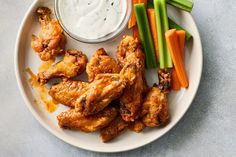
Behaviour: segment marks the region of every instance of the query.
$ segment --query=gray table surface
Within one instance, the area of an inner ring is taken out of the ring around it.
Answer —
[[[195,99],[191,107],[181,121],[167,134],[158,140],[144,147],[128,152],[113,154],[104,154],[91,152],[79,149],[67,144],[53,136],[40,125],[25,106],[18,89],[14,73],[14,62],[13,58],[14,52],[14,46],[18,29],[24,14],[34,0],[0,0],[0,54],[2,54],[0,58],[0,100],[1,104],[0,115],[0,157],[10,156],[13,157],[26,157],[41,156],[48,157],[55,156],[59,157],[68,156],[89,156],[93,157],[104,156],[131,156],[135,157],[142,156],[164,156],[178,157],[189,156],[193,157],[210,156],[219,157],[224,156],[231,157],[236,156],[236,73],[236,0],[195,0],[195,6],[192,14],[198,26],[201,35],[204,53],[204,66],[202,78],[199,90]]]

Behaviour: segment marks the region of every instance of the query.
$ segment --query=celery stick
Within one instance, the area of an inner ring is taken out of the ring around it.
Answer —
[[[193,2],[192,2],[188,0],[167,0],[167,3],[171,5],[186,11],[191,12],[193,7]],[[153,8],[153,2],[151,1],[148,2],[148,7],[151,8]]]
[[[193,7],[193,2],[192,2],[188,0],[167,0],[167,3],[181,9],[186,11],[191,12]]]
[[[172,29],[180,30],[184,30],[186,32],[185,36],[187,42],[188,41],[192,38],[192,35],[187,31],[179,25],[169,18],[168,20],[169,22],[169,27]]]
[[[165,32],[168,31],[169,27],[167,14],[166,1],[167,0],[154,0],[154,5],[156,17],[158,37],[159,57],[160,55],[160,67],[161,69],[166,68],[172,68],[173,66],[170,54],[166,44],[165,37]]]
[[[154,48],[151,34],[149,26],[149,24],[146,12],[146,8],[144,3],[134,4],[134,10],[136,18],[141,41],[143,49],[144,49],[145,57],[146,68],[150,69],[151,68],[156,68],[157,66],[157,65]]]
[[[147,8],[154,8],[154,6],[153,1],[148,1],[147,6]]]

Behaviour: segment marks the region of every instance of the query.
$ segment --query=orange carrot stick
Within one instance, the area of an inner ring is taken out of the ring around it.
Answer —
[[[176,31],[176,29],[170,29],[172,30],[168,30],[165,34],[167,45],[171,54],[172,59],[176,70],[177,75],[179,79],[181,86],[187,88],[189,84],[187,76],[184,65],[181,55],[181,51],[180,46],[178,41],[178,37]]]
[[[184,62],[185,58],[184,60],[185,53],[184,55],[185,45],[185,36],[186,32],[183,30],[177,30],[176,32],[178,36],[179,44],[180,44],[181,54],[183,61]]]
[[[134,9],[132,9],[132,13],[130,19],[128,23],[128,29],[129,29],[135,26],[136,24],[136,20],[134,12]],[[132,0],[132,6],[134,6],[134,4],[139,3],[139,0]]]
[[[147,0],[138,0],[138,3],[144,3],[146,7],[147,5]]]
[[[138,38],[138,40],[140,40],[139,33],[137,25],[135,27],[134,25],[133,32],[133,36],[134,38]]]
[[[176,31],[176,32],[178,36],[179,45],[181,50],[181,55],[183,63],[184,61],[184,57],[185,41],[185,31],[181,30],[180,30]],[[173,67],[172,74],[172,89],[175,90],[180,90],[181,86],[181,85],[178,78],[175,67]]]
[[[173,90],[180,90],[181,89],[181,85],[178,78],[176,71],[177,70],[173,67],[172,73],[171,76],[171,80],[172,78],[171,82],[171,86]]]
[[[159,56],[158,45],[158,41],[157,30],[156,23],[155,10],[151,8],[147,10],[148,19],[149,19],[150,28],[153,40],[155,51],[157,62],[159,62]]]
[[[132,13],[130,19],[128,23],[128,29],[129,29],[135,26],[136,24],[136,20],[133,8],[132,11]],[[146,7],[147,5],[147,0],[132,0],[132,6],[134,6],[134,4],[140,3],[144,3]]]

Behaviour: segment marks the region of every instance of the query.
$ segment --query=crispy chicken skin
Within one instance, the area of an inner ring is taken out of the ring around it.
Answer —
[[[37,9],[36,13],[38,14],[39,18],[39,22],[41,26],[41,30],[38,37],[34,35],[32,35],[31,47],[33,48],[35,52],[37,52],[42,61],[47,61],[51,59],[55,56],[61,55],[61,54],[65,52],[63,51],[66,41],[66,39],[62,29],[59,23],[56,19],[51,19],[50,14],[51,16],[51,11],[49,8],[43,7],[41,7]]]
[[[172,76],[171,70],[169,69],[159,69],[158,72],[159,84],[158,86],[161,91],[165,93],[169,93],[171,90],[172,80],[171,76]]]
[[[101,138],[103,142],[107,142],[113,139],[125,131],[128,127],[128,123],[127,123],[119,116],[117,117],[106,127],[101,130],[100,135]]]
[[[169,121],[170,118],[168,108],[167,98],[167,94],[161,91],[157,86],[153,86],[148,93],[144,101],[141,116],[142,114],[142,120],[145,125],[150,127],[161,126],[166,125]]]
[[[63,128],[76,129],[78,129],[85,132],[94,132],[106,126],[117,116],[118,112],[116,108],[112,107],[108,107],[103,110],[95,115],[88,116],[86,117],[79,112],[74,109],[71,109],[65,112],[60,113],[57,117],[58,121],[58,125]]]
[[[122,79],[121,78],[119,74],[107,74],[107,75],[100,78],[94,81],[89,85],[90,87],[85,93],[78,98],[75,104],[75,108],[79,111],[83,113],[84,115],[88,115],[95,114],[102,110],[113,100],[119,97],[122,93],[126,85],[126,82]]]
[[[113,100],[117,99],[122,93],[127,84],[133,83],[134,78],[135,80],[136,74],[135,76],[136,65],[131,64],[126,66],[121,70],[120,74],[98,74],[95,79],[94,81],[89,84],[89,89],[82,95],[77,99],[75,107],[78,111],[82,112],[83,114],[87,116],[88,115],[95,114],[102,110]]]
[[[137,132],[135,133],[139,133],[146,127],[144,123],[139,119],[135,120],[135,121],[130,123],[129,125],[129,129],[132,131]]]
[[[141,72],[138,72],[137,75],[136,79],[134,80],[134,84],[126,87],[120,99],[120,112],[123,119],[128,122],[132,122],[139,117],[140,112],[143,101],[143,97],[146,90],[146,84],[143,78],[144,77]]]
[[[49,91],[49,95],[55,100],[59,103],[63,104],[70,107],[74,108],[76,101],[80,96],[88,90],[88,86],[89,84],[85,82],[79,81],[65,80],[57,84],[52,86]]]
[[[48,82],[49,79],[56,77],[61,77],[69,79],[70,78],[77,76],[77,75],[82,73],[85,70],[87,62],[87,58],[85,54],[84,54],[80,51],[74,50],[70,49],[72,50],[68,50],[62,60],[52,66],[46,71],[42,72],[38,74],[38,81],[43,84]]]
[[[75,108],[79,111],[84,113],[82,114],[87,115],[89,115],[94,114],[100,111],[106,107],[111,101],[116,99],[122,95],[124,89],[128,83],[132,83],[136,76],[135,74],[136,66],[131,64],[126,66],[121,70],[120,74],[98,74],[93,82],[92,81],[89,85],[90,88],[82,95],[77,99]]]
[[[76,108],[77,111],[83,112],[84,115],[89,115],[94,114],[100,111],[106,107],[109,103],[117,98],[122,94],[123,90],[127,84],[131,83],[135,78],[135,65],[128,65],[123,68],[120,74],[101,74],[97,75],[95,80],[93,82],[89,83],[79,81],[65,80],[62,82],[51,87],[49,94],[52,98],[58,102],[70,107]]]
[[[146,81],[144,75],[144,55],[140,47],[140,43],[132,37],[130,36],[125,36],[118,47],[117,52],[116,54],[118,59],[118,63],[122,66],[128,63],[134,63],[134,62],[138,63],[139,70],[137,71],[136,72],[136,79],[135,79],[133,84],[129,86],[126,87],[123,94],[120,99],[120,105],[121,103],[120,112],[123,119],[124,120],[128,122],[132,122],[139,117],[139,115],[143,101],[143,97],[147,88]]]
[[[121,69],[119,65],[116,63],[115,59],[111,58],[106,52],[103,48],[99,48],[101,49],[98,49],[90,60],[88,64],[87,63],[86,71],[88,75],[88,81],[91,82],[95,79],[96,75],[103,73],[119,73]]]
[[[138,40],[133,38],[134,37],[130,36],[127,35],[126,37],[125,35],[118,46],[117,50],[116,55],[118,62],[119,65],[124,66],[127,62],[128,57],[129,55],[134,53],[138,59],[139,57],[140,59],[140,66],[143,66],[144,62],[144,55],[141,53],[138,52],[142,52],[141,47],[141,46]],[[132,59],[129,60],[132,61]],[[136,52],[138,53],[135,53]]]

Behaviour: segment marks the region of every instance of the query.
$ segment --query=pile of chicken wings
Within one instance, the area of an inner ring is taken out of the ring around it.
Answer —
[[[51,11],[48,8],[42,7],[37,9],[41,30],[39,36],[33,35],[32,38],[31,46],[43,61],[47,61],[57,56],[64,55],[61,61],[54,64],[47,70],[37,74],[37,79],[42,84],[46,84],[51,78],[61,78],[61,82],[52,85],[49,91],[49,95],[57,102],[69,107],[68,110],[61,113],[57,116],[58,124],[61,128],[79,130],[85,132],[91,132],[100,131],[100,136],[103,142],[109,141],[129,129],[136,132],[140,132],[146,127],[152,127],[163,126],[168,123],[170,118],[168,110],[167,96],[168,91],[162,89],[163,85],[154,85],[150,89],[147,85],[144,74],[145,70],[144,55],[139,41],[131,36],[124,36],[117,48],[116,53],[116,59],[109,56],[103,47],[97,50],[89,61],[83,52],[73,49],[65,51],[64,48],[66,41],[64,33],[57,20],[50,18]],[[89,78],[87,82],[73,79],[83,73],[85,70]]]

